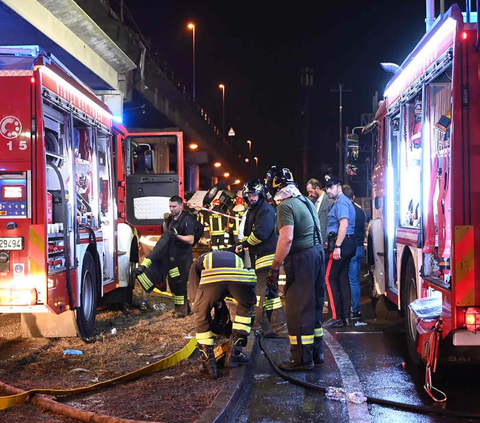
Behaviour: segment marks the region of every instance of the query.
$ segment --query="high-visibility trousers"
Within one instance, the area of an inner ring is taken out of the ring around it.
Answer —
[[[323,352],[323,330],[321,322],[324,301],[325,279],[325,266],[323,245],[318,245],[288,255],[284,262],[284,267],[286,276],[285,295],[285,307],[291,350],[291,359],[300,363],[309,363],[313,361],[314,355]]]
[[[193,260],[192,255],[187,255],[186,257],[171,262],[168,274],[168,281],[170,289],[174,297],[174,311],[181,314],[184,316],[188,315],[189,311],[189,306],[187,294],[187,286],[190,268]]]

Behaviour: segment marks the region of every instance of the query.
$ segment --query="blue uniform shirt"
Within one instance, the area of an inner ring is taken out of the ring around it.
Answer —
[[[340,220],[344,218],[348,218],[347,235],[353,235],[355,231],[355,219],[356,215],[354,207],[352,201],[342,193],[338,196],[329,213],[328,212],[328,217],[327,234],[331,232],[338,233],[339,224]]]

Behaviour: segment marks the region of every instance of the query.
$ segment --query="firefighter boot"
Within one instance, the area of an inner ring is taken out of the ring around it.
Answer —
[[[243,353],[243,348],[247,342],[247,338],[243,336],[241,337],[234,337],[231,342],[231,343],[227,352],[226,361],[226,366],[237,367],[243,365],[247,365],[252,362],[251,358]]]
[[[200,363],[199,371],[204,374],[208,375],[210,378],[215,379],[218,377],[216,364],[215,359],[213,346],[206,345],[202,344],[198,344],[198,348],[201,354],[199,359]]]

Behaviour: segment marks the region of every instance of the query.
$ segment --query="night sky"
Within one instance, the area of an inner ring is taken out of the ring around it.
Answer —
[[[394,62],[400,64],[425,33],[425,0],[304,1],[244,1],[240,2],[184,0],[125,0],[144,35],[151,40],[152,48],[163,60],[167,60],[190,91],[192,86],[192,33],[187,28],[188,21],[196,24],[196,97],[221,127],[221,83],[226,84],[226,127],[233,126],[236,132],[235,142],[246,146],[246,139],[253,141],[253,154],[259,157],[261,175],[273,164],[285,165],[300,173],[302,129],[300,115],[302,100],[300,82],[300,69],[307,66],[314,68],[314,86],[309,93],[309,137],[310,151],[309,176],[321,177],[320,164],[338,162],[335,146],[339,136],[338,117],[338,94],[329,90],[338,88],[339,81],[352,92],[344,94],[344,126],[360,126],[360,114],[372,112],[372,97],[377,90],[381,99],[386,84],[393,74],[388,74],[380,67],[379,62]],[[447,10],[453,2],[446,0]]]

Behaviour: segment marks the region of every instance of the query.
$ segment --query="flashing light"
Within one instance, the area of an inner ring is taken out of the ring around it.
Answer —
[[[221,163],[219,162],[215,162],[214,165],[214,167],[218,168],[221,167]]]
[[[228,172],[226,172],[222,175],[226,178],[230,176],[230,173]]]
[[[465,314],[465,324],[468,330],[476,333],[480,328],[480,308],[474,307],[468,307]]]
[[[457,23],[453,18],[449,17],[432,37],[419,52],[418,52],[405,69],[399,71],[398,75],[386,89],[384,95],[386,98],[391,97],[390,104],[411,84],[453,43],[454,36]]]
[[[35,78],[32,76],[30,80],[33,85],[35,82]]]
[[[467,38],[467,32],[463,31],[461,36],[463,40],[466,40]]]
[[[192,150],[194,150],[198,148],[198,144],[194,143],[190,143],[192,144],[189,144],[189,148]]]
[[[121,115],[113,115],[113,120],[118,123],[122,124],[123,122],[123,116]]]
[[[38,294],[35,288],[27,289],[29,288],[19,289],[9,288],[11,289],[0,289],[0,306],[27,306],[36,305],[38,298]]]

